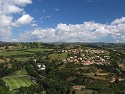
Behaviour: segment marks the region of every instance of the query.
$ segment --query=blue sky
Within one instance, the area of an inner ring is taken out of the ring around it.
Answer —
[[[29,42],[35,41],[46,42],[124,42],[125,40],[125,11],[124,13],[125,5],[125,0],[0,0],[0,41]]]

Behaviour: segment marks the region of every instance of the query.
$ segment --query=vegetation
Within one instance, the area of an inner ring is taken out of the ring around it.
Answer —
[[[3,78],[6,83],[9,87],[9,90],[11,90],[19,88],[22,86],[25,87],[23,86],[27,86],[27,87],[31,85],[32,84],[34,83],[32,82],[31,82],[29,78],[26,76],[25,76],[19,75],[21,76],[17,76],[5,77]]]
[[[0,43],[0,94],[119,94],[124,94],[125,92],[125,54],[124,50],[125,44],[95,43],[46,43],[34,42],[31,42],[27,43]],[[45,68],[42,67],[44,66]]]

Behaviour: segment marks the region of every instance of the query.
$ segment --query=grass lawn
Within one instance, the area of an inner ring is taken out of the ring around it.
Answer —
[[[57,59],[58,60],[62,60],[67,57],[67,53],[63,53],[57,54],[59,53],[53,53],[55,54],[50,54],[49,56],[50,60],[56,60]]]
[[[31,85],[32,84],[34,83],[26,76],[14,76],[12,77],[5,77],[3,78],[6,83],[9,87],[9,90],[11,90],[19,88],[22,86],[27,86],[27,87]]]

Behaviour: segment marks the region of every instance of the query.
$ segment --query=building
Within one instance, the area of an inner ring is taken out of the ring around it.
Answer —
[[[37,64],[37,65],[40,71],[41,70],[45,70],[46,66],[44,64],[38,63]]]

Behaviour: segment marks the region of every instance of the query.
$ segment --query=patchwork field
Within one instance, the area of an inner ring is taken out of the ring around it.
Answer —
[[[27,86],[27,87],[31,85],[32,84],[34,83],[26,76],[14,76],[12,77],[5,77],[3,78],[6,83],[9,87],[9,90],[11,90],[19,88],[22,86]]]

